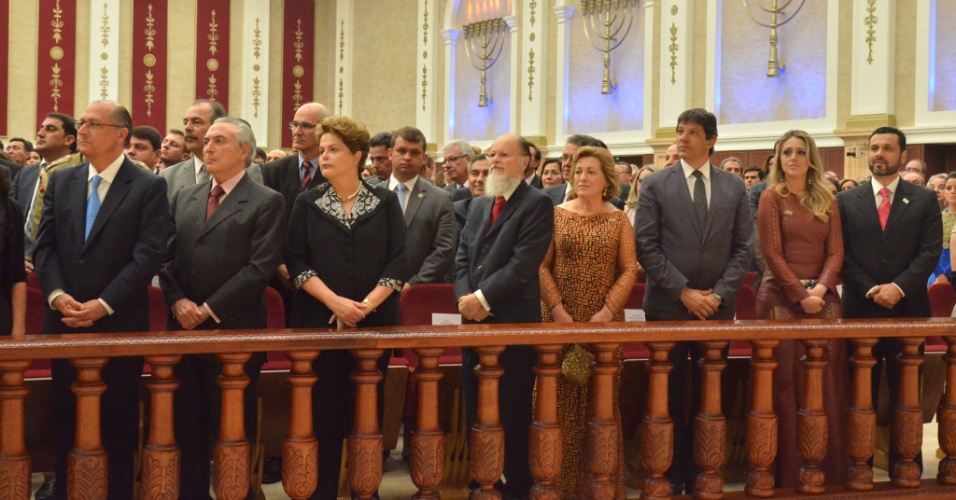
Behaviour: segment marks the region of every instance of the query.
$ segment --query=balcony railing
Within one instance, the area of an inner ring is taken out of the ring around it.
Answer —
[[[144,449],[142,477],[144,498],[177,498],[178,489],[178,449],[174,439],[172,397],[177,385],[172,369],[183,354],[216,353],[222,363],[222,423],[215,451],[214,486],[219,498],[243,499],[249,487],[248,479],[250,460],[242,419],[242,390],[248,383],[242,365],[254,351],[284,351],[291,362],[288,435],[283,448],[283,488],[292,499],[307,498],[316,485],[318,473],[311,410],[312,361],[324,350],[349,350],[357,360],[355,421],[349,439],[348,483],[357,498],[371,499],[382,478],[382,460],[360,458],[381,456],[381,436],[375,393],[382,378],[375,361],[390,348],[413,349],[420,361],[414,373],[418,397],[416,421],[406,423],[413,430],[410,473],[421,499],[436,498],[443,472],[445,446],[438,416],[439,357],[447,347],[473,346],[479,354],[479,411],[472,432],[471,477],[481,485],[481,498],[498,498],[493,486],[503,471],[503,434],[498,411],[499,354],[509,345],[533,345],[538,353],[538,380],[529,459],[536,482],[533,498],[559,498],[553,487],[561,467],[560,429],[557,416],[557,381],[563,344],[591,343],[596,353],[589,441],[608,440],[618,432],[612,405],[616,364],[613,353],[620,343],[643,342],[649,350],[647,408],[642,424],[643,465],[647,472],[641,496],[662,499],[671,493],[665,475],[673,456],[673,424],[667,410],[668,352],[676,340],[701,342],[704,398],[697,419],[698,432],[717,437],[718,442],[696,442],[695,456],[705,479],[699,497],[720,498],[723,486],[717,472],[724,460],[726,434],[720,401],[721,350],[733,339],[752,343],[752,402],[747,420],[746,452],[749,463],[745,492],[725,496],[782,497],[801,494],[775,488],[771,468],[776,452],[776,417],[772,403],[773,349],[782,339],[801,339],[808,350],[804,359],[806,395],[799,432],[806,479],[797,490],[841,497],[956,498],[956,321],[945,319],[919,320],[863,320],[780,322],[767,321],[582,324],[488,325],[362,329],[337,332],[314,330],[175,332],[96,335],[49,335],[0,340],[0,491],[6,499],[27,499],[30,494],[30,461],[24,437],[25,372],[33,359],[68,358],[77,369],[77,437],[70,464],[72,473],[86,476],[69,490],[75,498],[105,498],[105,455],[98,433],[80,433],[79,429],[99,429],[99,398],[105,388],[100,371],[111,356],[144,356],[152,370],[146,386],[150,394],[149,437]],[[824,349],[829,339],[847,338],[853,382],[848,420],[847,453],[851,460],[845,485],[820,487],[818,444],[825,437],[822,396]],[[869,460],[875,455],[876,416],[871,400],[869,370],[873,363],[872,348],[880,337],[896,337],[902,342],[900,395],[892,422],[898,437],[890,443],[902,462],[892,471],[890,483],[874,484]],[[922,414],[919,398],[920,345],[932,335],[944,338],[947,388],[937,414],[939,445],[944,454],[937,480],[922,480],[914,459],[922,444]],[[610,498],[609,477],[617,465],[617,453],[591,454],[595,498]]]

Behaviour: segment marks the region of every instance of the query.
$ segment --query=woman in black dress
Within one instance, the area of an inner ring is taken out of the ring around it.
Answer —
[[[26,278],[24,262],[24,222],[21,206],[10,198],[10,182],[7,175],[0,175],[0,220],[0,227],[3,231],[0,241],[0,256],[2,256],[2,274],[0,274],[0,335],[11,335],[21,337],[25,334],[26,294]]]
[[[388,190],[372,188],[359,178],[360,170],[369,152],[370,136],[365,126],[346,117],[333,116],[324,119],[316,130],[320,143],[320,169],[328,182],[299,195],[295,202],[287,235],[285,261],[296,290],[292,303],[291,327],[298,328],[396,326],[399,322],[399,293],[407,277],[404,218],[396,195]],[[319,381],[313,387],[313,422],[319,445],[319,483],[313,498],[336,498],[343,438],[347,437],[354,407],[354,386],[350,376],[356,367],[349,351],[322,351],[313,365]],[[379,360],[379,370],[387,370],[388,355]]]

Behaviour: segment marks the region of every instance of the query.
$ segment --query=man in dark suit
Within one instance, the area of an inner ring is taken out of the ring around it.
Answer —
[[[468,212],[472,201],[484,194],[484,187],[489,172],[490,162],[487,156],[483,154],[473,156],[469,162],[469,187],[471,196],[465,199],[453,202],[457,226],[457,232],[460,240],[460,235],[467,220]]]
[[[462,140],[454,140],[446,144],[443,150],[443,156],[444,160],[443,167],[446,174],[452,182],[446,185],[443,189],[454,194],[455,192],[467,187],[468,175],[467,167],[469,159],[473,154],[472,146],[466,141]]]
[[[192,154],[191,158],[164,169],[159,174],[166,179],[168,186],[168,198],[171,202],[178,191],[185,187],[208,181],[210,177],[205,167],[202,154],[205,134],[209,127],[218,119],[227,115],[225,108],[218,102],[210,100],[197,100],[189,107],[183,120],[186,148]],[[256,164],[252,164],[247,169],[251,179],[259,183],[263,181],[261,168]]]
[[[538,269],[549,248],[554,228],[552,203],[542,193],[523,182],[531,153],[528,141],[518,135],[508,134],[495,139],[487,154],[491,159],[490,174],[485,184],[485,195],[472,201],[457,253],[454,289],[459,311],[467,322],[536,323],[541,321]],[[500,419],[505,432],[504,471],[507,483],[498,487],[506,498],[528,498],[533,481],[529,466],[529,430],[532,420],[532,395],[535,377],[533,371],[536,361],[535,351],[529,346],[509,346],[499,357],[504,373],[499,382]],[[477,406],[477,379],[474,371],[478,363],[477,352],[466,347],[463,351],[463,383],[467,422],[470,429],[476,420]]]
[[[942,224],[935,192],[900,180],[899,169],[906,160],[906,136],[896,128],[882,127],[875,130],[869,138],[868,163],[872,176],[871,181],[837,195],[844,237],[844,261],[841,273],[843,282],[842,305],[844,318],[923,318],[932,316],[926,282],[938,263],[942,249]],[[876,408],[881,366],[885,359],[890,397],[890,408],[894,408],[898,399],[900,366],[897,356],[902,346],[893,338],[882,338],[874,348],[877,364],[873,369],[873,403]],[[892,472],[898,457],[891,447],[890,466]]]
[[[542,157],[540,149],[533,144],[531,149],[532,153],[531,160],[525,173],[525,182],[537,189],[542,189],[543,187],[541,178],[537,173],[537,169],[541,161],[541,157]]]
[[[182,189],[173,201],[172,224],[166,258],[160,273],[160,282],[171,313],[168,326],[169,330],[216,329],[259,329],[268,326],[263,293],[280,260],[286,227],[282,195],[249,179],[245,168],[251,162],[256,147],[253,132],[245,122],[227,116],[217,120],[208,130],[205,137],[204,160],[212,180]],[[182,469],[180,494],[187,498],[209,498],[211,446],[218,436],[221,399],[217,381],[221,372],[221,364],[215,355],[185,355],[175,369],[180,385],[174,396],[176,439],[181,448]],[[256,421],[256,386],[265,353],[256,353],[244,366],[250,382],[244,393],[244,420],[247,437],[253,443]]]
[[[41,288],[50,306],[43,324],[43,333],[141,332],[149,329],[149,305],[147,287],[161,264],[169,222],[165,180],[146,171],[125,158],[123,151],[132,129],[132,120],[128,111],[116,102],[96,101],[87,108],[78,121],[77,144],[88,163],[59,170],[52,175],[47,186],[35,253],[35,261]],[[137,441],[137,421],[142,357],[113,357],[101,372],[107,387],[101,399],[101,422],[103,446],[109,457],[109,498],[125,499],[133,496],[133,458]],[[57,498],[66,498],[67,458],[76,437],[76,404],[70,388],[76,377],[76,371],[67,359],[51,361],[52,375],[54,438],[56,455]]]
[[[393,167],[392,174],[387,183],[380,183],[381,187],[397,193],[406,224],[408,269],[411,276],[405,283],[406,288],[418,284],[441,283],[453,264],[457,240],[454,215],[450,193],[422,180],[418,174],[425,162],[426,137],[419,129],[412,127],[403,127],[393,133],[390,149],[390,159]]]
[[[387,182],[391,176],[393,167],[389,155],[392,140],[392,136],[390,132],[380,132],[371,138],[368,158],[371,162],[375,175],[369,178],[366,182],[371,185]]]
[[[735,314],[735,295],[742,285],[750,263],[753,227],[744,186],[739,178],[714,166],[708,161],[717,138],[716,116],[704,109],[692,109],[682,113],[678,119],[677,131],[680,162],[648,177],[643,181],[634,228],[639,262],[647,273],[647,285],[643,307],[648,321],[676,321],[720,319],[733,319]],[[674,423],[674,461],[667,475],[674,493],[692,492],[694,483],[692,424],[700,404],[701,374],[697,363],[702,353],[696,342],[678,342],[669,355],[674,367],[669,376],[669,411]],[[688,352],[693,360],[692,405],[688,413],[685,402]]]

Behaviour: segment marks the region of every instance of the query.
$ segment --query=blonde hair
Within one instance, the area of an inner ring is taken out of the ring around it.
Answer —
[[[599,147],[584,146],[578,149],[571,161],[571,165],[572,171],[569,194],[572,199],[578,197],[574,187],[573,175],[577,168],[577,164],[581,159],[590,157],[595,158],[599,161],[607,186],[602,192],[602,201],[608,201],[616,196],[620,193],[620,187],[617,180],[617,173],[614,167],[615,163],[608,149]]]
[[[786,183],[786,175],[782,168],[781,151],[786,141],[792,138],[797,138],[803,141],[807,149],[809,166],[807,174],[807,183],[806,190],[797,195],[799,203],[815,217],[825,222],[829,220],[828,213],[835,199],[828,187],[829,182],[825,177],[823,167],[815,141],[807,132],[800,130],[791,130],[783,134],[776,144],[774,161],[771,165],[768,177],[768,188],[774,189],[780,196],[787,196],[791,194]]]
[[[652,164],[642,166],[639,170],[638,168],[634,176],[634,183],[640,182],[640,177],[643,172],[648,171],[652,173],[659,171],[661,169]],[[628,198],[625,203],[627,208],[635,208],[637,204],[639,195],[636,189],[632,188],[629,193]]]

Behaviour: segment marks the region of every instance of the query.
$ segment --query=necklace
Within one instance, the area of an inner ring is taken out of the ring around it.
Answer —
[[[360,191],[362,186],[360,184],[358,189],[355,192],[348,196],[343,198],[339,196],[340,202],[341,203],[347,202],[353,199],[357,196]],[[338,194],[336,191],[336,195],[338,196]]]

